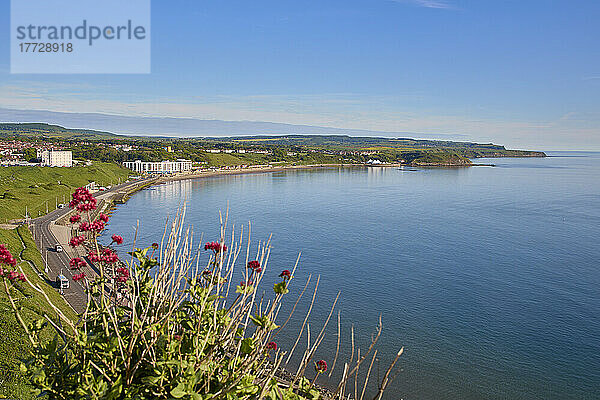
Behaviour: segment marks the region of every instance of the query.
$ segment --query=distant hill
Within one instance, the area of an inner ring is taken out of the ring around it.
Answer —
[[[362,148],[371,146],[376,147],[388,147],[399,148],[403,147],[436,148],[473,148],[495,150],[506,150],[504,146],[492,144],[482,144],[469,142],[465,142],[403,138],[395,138],[337,135],[285,135],[275,136],[217,137],[206,138],[207,140],[222,141],[229,141],[248,144],[273,144],[289,146],[306,146],[327,147],[331,146],[335,147]]]
[[[284,135],[282,136],[256,136],[234,137],[219,137],[207,138],[203,140],[218,142],[228,142],[257,145],[310,147],[322,149],[351,150],[386,150],[405,152],[415,152],[437,151],[454,152],[462,156],[471,158],[480,157],[544,157],[545,153],[536,151],[516,150],[509,150],[501,145],[466,142],[404,138],[366,137],[359,137],[343,135]]]
[[[63,139],[107,139],[118,138],[121,136],[113,134],[113,133],[82,129],[69,129],[61,126],[42,123],[24,123],[20,124],[14,123],[0,123],[0,138],[12,136],[35,137],[43,137]]]

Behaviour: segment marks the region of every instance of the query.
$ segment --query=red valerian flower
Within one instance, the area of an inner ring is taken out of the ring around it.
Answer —
[[[74,270],[79,269],[86,266],[86,265],[85,261],[78,257],[74,257],[76,258],[72,258],[69,263],[71,269]]]
[[[267,343],[266,348],[268,350],[277,350],[277,344],[275,342],[271,341],[272,342]]]
[[[84,212],[94,210],[96,209],[96,202],[95,198],[92,198],[93,200],[89,202],[84,203],[80,203],[76,205],[76,209],[81,212]]]
[[[123,242],[123,238],[121,236],[114,234],[113,234],[111,238],[112,238],[112,241],[118,245],[122,244]]]
[[[70,217],[70,222],[72,223],[76,223],[80,221],[81,219],[81,215],[79,214],[75,214]]]
[[[7,275],[8,278],[11,282],[17,279],[18,279],[20,274],[16,271],[9,271]]]
[[[152,248],[155,250],[159,248],[159,244],[155,242],[156,243],[152,243]]]
[[[103,254],[104,255],[100,256],[100,260],[105,262],[108,263],[114,263],[119,261],[117,254],[110,249],[107,248],[103,250]]]
[[[253,260],[255,261],[252,261],[248,262],[247,267],[248,268],[253,270],[254,272],[259,273],[263,270],[262,269],[259,261]]]
[[[283,277],[284,279],[286,278],[290,278],[291,276],[291,272],[288,270],[283,270],[279,276],[279,277]]]
[[[325,360],[321,360],[315,363],[315,369],[317,373],[323,373],[327,371],[327,364]]]
[[[8,265],[12,267],[16,266],[16,260],[12,255],[8,249],[5,244],[0,244],[0,264],[3,264]]]
[[[0,276],[4,277],[5,275],[12,283],[14,280],[18,280],[24,282],[26,281],[26,276],[22,273],[20,273],[16,271],[10,271],[0,268]]]
[[[86,275],[82,272],[83,273],[73,275],[73,279],[74,281],[78,281],[84,279]]]
[[[252,281],[250,279],[246,281],[241,281],[240,284],[241,287],[250,286],[252,285]]]
[[[247,267],[253,269],[259,268],[260,266],[260,265],[259,261],[256,260],[248,262]]]
[[[117,274],[118,274],[117,278],[116,278],[118,282],[124,283],[125,282],[129,279],[130,275],[130,273],[128,269],[124,267],[120,267],[116,269]]]
[[[80,212],[93,210],[96,209],[96,200],[91,193],[86,189],[80,186],[72,195],[72,199],[69,204],[70,208],[75,208]]]
[[[179,341],[182,339],[181,335],[175,334],[174,336],[173,334],[173,339]]]
[[[103,230],[105,226],[104,222],[103,222],[99,220],[94,220],[91,225],[90,228],[90,230],[94,231],[99,232]]]
[[[222,251],[225,252],[227,251],[227,247],[226,245],[222,245],[218,242],[209,242],[204,246],[205,250],[213,250],[215,253],[216,254]]]
[[[98,215],[98,219],[103,222],[105,223],[108,222],[109,218],[106,214],[102,213],[101,213]]]
[[[81,222],[78,229],[83,232],[87,231],[91,231],[92,229],[91,224],[87,222],[83,221],[85,222]]]
[[[96,262],[100,260],[99,256],[94,252],[90,252],[88,253],[88,257],[92,262]]]
[[[85,237],[80,235],[81,236],[74,236],[69,242],[69,243],[71,247],[75,247],[81,245],[84,241],[85,243]]]

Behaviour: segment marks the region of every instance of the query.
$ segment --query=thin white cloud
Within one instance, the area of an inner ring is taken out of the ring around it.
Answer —
[[[366,98],[358,96],[340,94],[331,96],[236,96],[211,99],[182,99],[176,104],[171,99],[150,98],[143,102],[133,102],[86,97],[80,94],[50,93],[41,93],[30,88],[21,88],[17,86],[0,85],[0,108],[83,113],[99,113],[129,116],[174,117],[236,121],[263,121],[353,129],[364,129],[372,131],[403,132],[418,132],[430,135],[460,135],[462,140],[497,143],[512,148],[521,148],[539,150],[549,150],[553,149],[574,150],[585,148],[589,150],[600,150],[600,113],[571,112],[542,120],[532,120],[496,119],[458,113],[454,114],[431,110],[411,110],[405,102],[387,98]]]

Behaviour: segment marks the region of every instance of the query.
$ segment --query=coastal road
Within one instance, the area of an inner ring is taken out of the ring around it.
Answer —
[[[51,228],[57,220],[69,213],[71,209],[67,207],[61,209],[57,209],[41,217],[30,220],[29,225],[31,231],[35,242],[42,255],[42,259],[46,260],[46,273],[49,280],[54,284],[58,275],[63,274],[70,282],[69,288],[63,291],[63,295],[66,300],[76,312],[81,313],[85,310],[87,296],[81,283],[73,280],[74,271],[70,270],[69,263],[71,256],[67,253],[72,251],[68,244],[69,237],[62,237],[58,238],[53,232]],[[93,194],[98,199],[108,199],[118,194],[130,192],[138,186],[147,184],[150,180],[141,180],[137,181],[125,183],[112,187],[108,190]],[[65,249],[61,252],[55,252],[56,244],[60,244]],[[57,289],[59,285],[54,285]]]

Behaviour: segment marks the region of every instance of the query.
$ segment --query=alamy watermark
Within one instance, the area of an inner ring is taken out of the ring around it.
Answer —
[[[11,0],[11,73],[150,73],[150,0],[105,0],[98,2],[63,0]]]

